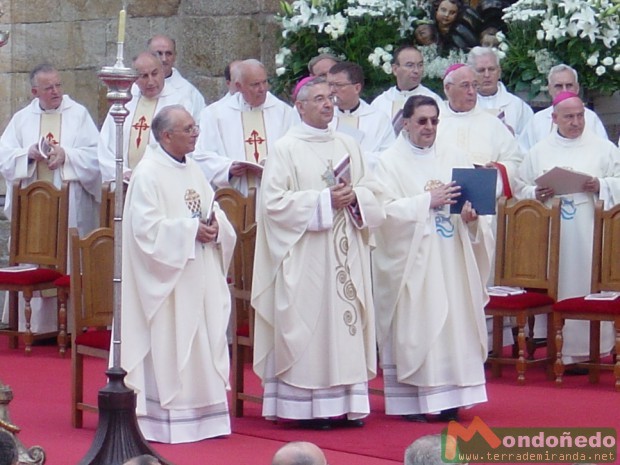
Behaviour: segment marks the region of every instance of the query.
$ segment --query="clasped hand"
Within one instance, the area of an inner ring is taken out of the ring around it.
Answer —
[[[344,183],[340,183],[330,187],[331,202],[332,208],[337,209],[341,209],[353,204],[357,201],[356,195],[352,187]]]
[[[207,221],[202,219],[200,220],[198,229],[196,235],[196,241],[203,243],[213,242],[217,239],[219,228],[219,226],[215,217],[214,216],[209,225]]]

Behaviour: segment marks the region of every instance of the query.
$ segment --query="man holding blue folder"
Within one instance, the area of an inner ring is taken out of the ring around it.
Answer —
[[[487,332],[483,308],[488,299],[485,287],[489,274],[494,242],[489,222],[480,219],[468,201],[458,214],[450,214],[450,207],[460,195],[460,187],[451,181],[453,168],[472,167],[466,155],[456,147],[435,140],[439,121],[439,109],[433,98],[414,96],[407,101],[403,110],[405,125],[395,144],[378,159],[377,175],[382,183],[386,220],[376,233],[376,248],[373,254],[373,282],[377,322],[377,337],[384,374],[386,414],[404,416],[409,421],[427,421],[425,414],[438,413],[440,421],[458,418],[458,408],[487,401],[483,363],[487,355]]]

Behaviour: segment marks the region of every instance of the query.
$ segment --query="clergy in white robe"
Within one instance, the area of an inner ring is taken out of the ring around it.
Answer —
[[[158,55],[162,63],[165,77],[165,81],[168,87],[172,88],[177,95],[187,94],[191,107],[189,110],[195,120],[198,121],[202,110],[206,106],[204,97],[201,93],[193,84],[183,77],[179,71],[174,67],[177,55],[176,44],[175,40],[165,35],[157,34],[150,38],[147,43],[147,47],[150,52]],[[139,96],[139,89],[135,83],[132,87],[132,94],[134,98]]]
[[[341,62],[334,65],[330,70],[327,76],[327,80],[330,87],[332,96],[335,100],[334,118],[330,124],[335,130],[349,135],[356,139],[362,150],[368,167],[372,172],[380,154],[388,148],[395,140],[394,132],[389,118],[381,112],[374,109],[359,97],[363,88],[364,80],[363,70],[358,64],[350,62]]]
[[[371,104],[372,108],[382,112],[388,116],[392,122],[396,136],[402,128],[402,108],[409,97],[416,95],[425,95],[434,98],[441,110],[444,103],[441,97],[420,83],[424,75],[424,63],[422,54],[417,48],[411,45],[405,45],[398,48],[393,54],[392,72],[396,79],[396,85],[385,91],[374,99]]]
[[[79,234],[85,235],[97,226],[101,188],[101,181],[97,156],[98,131],[87,109],[63,93],[60,75],[54,67],[48,64],[40,64],[32,70],[30,78],[34,98],[29,105],[14,115],[0,138],[0,171],[6,182],[5,214],[10,221],[13,182],[20,179],[24,185],[39,180],[47,180],[59,188],[64,180],[69,182],[69,215],[68,226],[78,228]],[[36,333],[52,332],[57,329],[56,297],[35,297],[31,302],[32,309],[31,330]],[[50,146],[50,152],[43,156],[39,151],[39,142],[43,137]],[[23,300],[19,298],[20,312],[19,331],[25,330],[25,320],[23,316]],[[2,321],[9,321],[6,305]]]
[[[567,168],[591,175],[592,179],[585,184],[582,192],[561,195],[561,217],[558,298],[563,299],[590,294],[594,210],[595,200],[604,200],[604,206],[607,210],[620,202],[620,150],[610,140],[602,138],[588,130],[585,123],[584,106],[577,94],[561,91],[554,101],[553,121],[557,126],[556,130],[533,147],[525,157],[519,171],[516,196],[520,198],[534,198],[547,203],[555,196],[553,190],[544,186],[536,186],[535,179],[555,166]],[[563,363],[568,364],[589,359],[589,336],[588,323],[568,319],[564,328]],[[613,324],[603,322],[601,326],[601,350],[608,353],[614,342]]]
[[[376,172],[382,186],[386,220],[376,232],[377,245],[373,252],[373,284],[377,323],[377,335],[383,371],[386,413],[404,415],[417,421],[425,421],[421,414],[442,412],[449,419],[455,417],[457,408],[486,401],[484,364],[487,354],[487,335],[484,306],[488,300],[486,288],[494,246],[489,222],[477,217],[467,202],[462,214],[450,214],[450,206],[459,194],[459,188],[451,184],[452,168],[472,167],[465,153],[457,147],[435,140],[438,109],[433,99],[423,96],[409,98],[404,108],[405,127],[394,145],[380,157]]]
[[[245,195],[250,187],[259,187],[262,169],[254,165],[263,165],[268,156],[272,153],[275,142],[282,137],[293,123],[294,113],[291,107],[268,92],[268,84],[266,70],[258,60],[246,60],[238,64],[239,79],[236,83],[238,93],[203,111],[200,120],[201,133],[193,157],[200,165],[209,181],[216,187],[234,187]]]
[[[522,156],[518,143],[508,128],[496,117],[477,106],[476,77],[472,68],[464,65],[455,65],[455,69],[447,73],[444,79],[444,90],[448,98],[447,105],[442,109],[437,135],[437,139],[458,147],[468,155],[470,164],[483,165],[493,164],[498,170],[498,194],[507,193],[509,187],[512,183]]]
[[[127,371],[126,382],[137,394],[137,415],[140,428],[146,439],[164,443],[190,442],[231,433],[227,404],[229,364],[226,330],[231,306],[226,277],[235,242],[235,232],[225,215],[213,201],[214,193],[198,166],[187,154],[193,150],[198,133],[192,117],[182,106],[174,105],[162,110],[153,121],[153,131],[160,145],[150,145],[129,184],[123,222],[122,341],[121,366]]]
[[[551,107],[536,112],[519,137],[519,143],[524,153],[526,153],[538,142],[545,138],[557,129],[552,117],[553,107]],[[551,68],[548,75],[548,91],[552,102],[561,91],[569,91],[578,94],[580,89],[577,72],[570,66],[564,64],[560,64]],[[590,132],[594,132],[603,138],[608,138],[607,132],[599,117],[591,109],[585,108],[585,126]]]
[[[497,116],[510,130],[518,138],[533,115],[533,111],[527,103],[515,95],[509,92],[500,80],[502,71],[499,58],[493,48],[476,46],[470,51],[468,57],[468,64],[474,69],[478,82],[477,106],[490,112],[493,116]]]
[[[154,117],[163,107],[175,104],[182,104],[191,114],[193,105],[188,93],[179,93],[165,81],[162,63],[157,57],[149,52],[143,52],[137,56],[133,63],[134,67],[139,74],[136,84],[139,91],[126,106],[129,113],[124,122],[123,133],[124,177],[129,180],[132,171],[141,159],[148,145],[154,142],[151,133],[151,125]],[[116,171],[116,125],[112,116],[108,114],[102,126],[97,149],[102,178],[104,182],[114,180]]]
[[[328,85],[321,77],[306,83],[297,94],[296,106],[304,122],[295,126],[279,141],[266,164],[258,212],[258,225],[251,305],[256,309],[254,359],[254,370],[264,385],[263,412],[264,417],[304,420],[333,418],[344,415],[356,425],[369,411],[367,381],[376,375],[376,351],[370,269],[370,229],[379,225],[383,219],[383,209],[376,197],[376,185],[366,167],[360,149],[352,138],[327,128],[334,114]],[[349,181],[335,176],[334,167],[346,156],[350,157]]]

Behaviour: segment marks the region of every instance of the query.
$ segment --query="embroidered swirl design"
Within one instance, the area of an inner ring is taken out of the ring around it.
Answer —
[[[439,214],[436,214],[435,218],[435,222],[436,232],[441,236],[445,238],[450,238],[454,236],[454,232],[455,228],[451,221],[451,217]]]
[[[565,198],[562,198],[560,207],[562,219],[567,220],[573,220],[575,217],[577,211],[574,200]]]
[[[355,287],[351,279],[347,256],[349,248],[348,239],[346,235],[346,217],[342,209],[336,215],[334,219],[333,237],[335,254],[337,262],[336,271],[337,293],[341,301],[345,303],[347,307],[343,313],[343,320],[349,331],[350,335],[354,336],[357,332],[356,324],[358,320],[358,315],[355,303],[357,296]]]

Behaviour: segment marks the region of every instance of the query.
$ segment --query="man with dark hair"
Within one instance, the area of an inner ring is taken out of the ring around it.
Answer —
[[[333,105],[328,84],[321,78],[307,78],[297,93],[296,107],[303,122],[294,126],[278,141],[266,167],[257,212],[258,224],[251,304],[256,310],[255,326],[254,369],[264,385],[263,412],[264,417],[305,420],[305,424],[325,428],[333,426],[336,419],[349,426],[361,425],[361,419],[369,414],[367,381],[376,375],[376,350],[370,276],[370,230],[383,221],[383,209],[376,197],[378,186],[370,176],[359,147],[353,139],[328,128],[333,116]]]
[[[417,95],[425,95],[435,99],[440,109],[443,105],[442,98],[420,83],[424,76],[424,61],[421,53],[414,45],[402,45],[394,51],[392,62],[392,73],[396,79],[396,85],[387,90],[375,98],[371,104],[373,108],[382,112],[391,119],[396,134],[397,136],[402,128],[402,122],[401,113],[405,102],[410,96]]]
[[[333,65],[328,74],[327,79],[335,105],[334,119],[331,124],[336,130],[350,135],[358,142],[361,147],[368,165],[371,170],[375,167],[377,157],[392,144],[395,139],[394,132],[389,119],[386,115],[374,109],[359,97],[364,85],[364,76],[363,69],[358,64],[350,62],[341,62]]]
[[[402,415],[409,421],[426,421],[425,414],[440,413],[443,420],[456,419],[459,407],[486,401],[484,364],[487,354],[487,334],[485,324],[484,306],[488,300],[486,289],[494,247],[494,242],[489,222],[479,217],[468,201],[459,214],[450,214],[450,208],[460,194],[460,187],[451,182],[452,168],[473,167],[463,150],[436,138],[440,112],[436,102],[428,96],[415,96],[408,99],[403,110],[404,127],[395,144],[379,158],[376,174],[384,187],[383,198],[387,219],[376,231],[376,247],[373,252],[373,284],[377,321],[377,336],[383,370],[386,413],[390,415]]]
[[[137,413],[139,426],[146,439],[164,443],[181,443],[230,434],[230,426],[226,394],[229,376],[229,364],[226,331],[231,306],[226,277],[235,242],[235,234],[232,226],[213,200],[214,192],[197,165],[188,155],[193,151],[199,131],[188,111],[179,104],[163,108],[154,118],[152,130],[158,145],[148,147],[132,178],[128,189],[123,227],[123,277],[121,338],[129,344],[122,352],[121,365],[127,371],[126,382],[137,394]]]
[[[271,465],[328,465],[323,451],[319,447],[312,443],[298,441],[300,442],[290,442],[283,446],[275,453],[271,463]]]
[[[18,465],[18,450],[17,445],[13,437],[7,432],[1,429],[0,430],[0,465]]]

